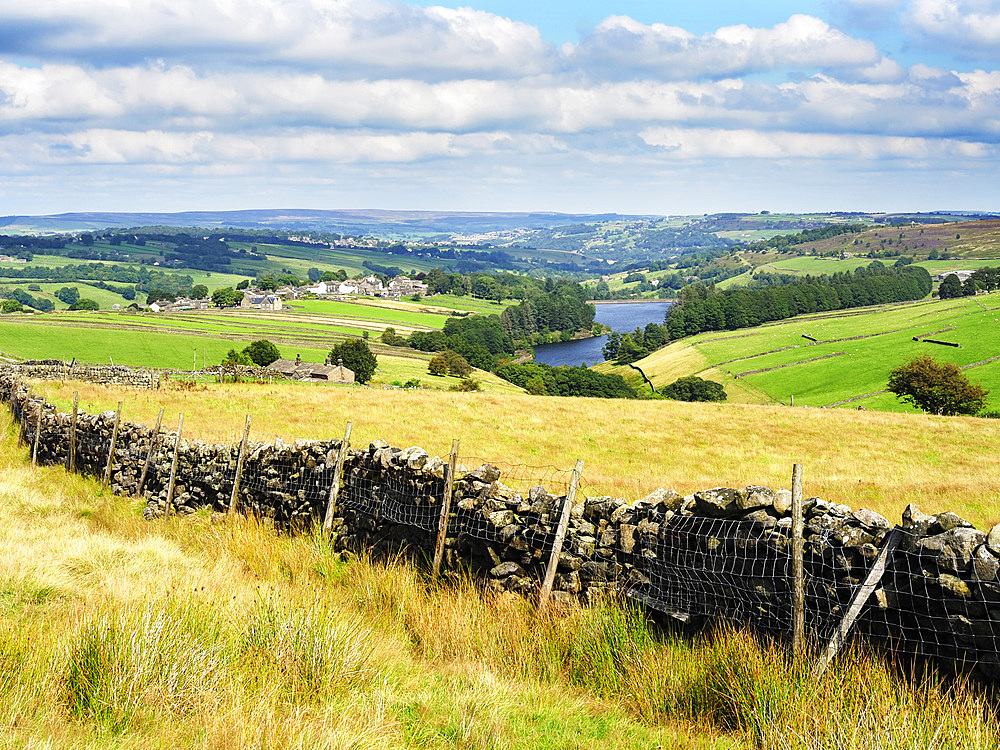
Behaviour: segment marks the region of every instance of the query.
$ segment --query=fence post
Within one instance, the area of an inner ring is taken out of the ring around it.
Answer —
[[[23,447],[26,427],[25,426],[25,407],[27,403],[27,398],[21,405],[18,411],[18,418],[17,422],[18,426],[17,449]]]
[[[37,459],[40,435],[41,431],[43,411],[44,411],[44,399],[39,401],[38,410],[32,455],[32,466],[33,468],[37,466]]]
[[[155,448],[159,440],[160,430],[164,410],[161,406],[154,429],[150,437],[150,445],[146,460],[137,486],[136,497],[141,495]]]
[[[164,519],[168,518],[174,491],[179,448],[183,422],[183,414],[179,414],[179,418],[169,481],[167,498],[164,513]]]
[[[331,531],[342,481],[342,477],[343,467],[347,452],[353,423],[349,422],[346,427],[344,438],[341,442],[335,466],[334,475],[329,492],[328,501],[325,513],[322,527],[324,532],[327,533]]]
[[[67,470],[70,474],[75,472],[75,452],[76,432],[78,413],[78,391],[74,392],[73,410],[71,420],[69,440],[69,449],[67,459]]]
[[[102,483],[102,490],[106,489],[109,481],[112,467],[115,448],[120,423],[120,419],[122,408],[122,402],[119,401],[115,417],[115,421],[110,443],[107,464]]]
[[[439,576],[443,559],[454,484],[454,480],[460,443],[458,439],[454,439],[452,446],[446,477],[438,534],[433,561],[433,573],[435,577]]]
[[[884,574],[890,554],[898,545],[902,537],[902,530],[897,525],[889,534],[872,568],[855,594],[841,622],[814,668],[814,674],[816,678],[821,678],[834,657],[844,643],[854,623]]]
[[[792,637],[794,655],[799,656],[803,653],[805,638],[805,610],[803,553],[804,547],[804,528],[802,486],[802,466],[794,463],[792,479],[792,563],[793,585],[793,628]]]
[[[568,525],[584,463],[582,460],[577,460],[557,528],[552,550],[540,593],[539,602],[539,610],[544,611],[550,599],[560,555]]]
[[[232,493],[227,514],[231,515],[234,511],[236,507],[240,485],[240,481],[245,455],[246,447],[250,430],[251,422],[251,415],[247,413],[244,431],[240,446]]]

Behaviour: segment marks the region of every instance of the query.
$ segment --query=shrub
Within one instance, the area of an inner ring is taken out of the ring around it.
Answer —
[[[260,366],[266,366],[280,358],[280,353],[277,347],[271,342],[265,339],[261,339],[253,342],[242,350],[252,362]]]
[[[661,390],[662,395],[672,399],[693,402],[722,402],[727,399],[727,395],[722,385],[713,381],[703,379],[696,376],[687,376],[678,379]]]

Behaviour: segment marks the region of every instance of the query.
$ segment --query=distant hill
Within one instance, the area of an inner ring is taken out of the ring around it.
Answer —
[[[193,211],[172,213],[94,212],[67,213],[43,216],[14,216],[0,217],[0,232],[71,232],[118,227],[158,226],[220,228],[272,229],[331,232],[347,234],[367,233],[416,235],[462,233],[475,233],[516,229],[547,229],[568,224],[636,220],[653,217],[612,214],[568,214],[549,212],[491,212],[403,211],[372,209],[344,210],[275,209],[271,210]]]

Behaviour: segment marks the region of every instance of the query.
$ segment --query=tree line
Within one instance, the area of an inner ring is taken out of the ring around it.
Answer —
[[[664,325],[650,324],[633,332],[611,336],[604,350],[606,359],[627,363],[644,357],[654,349],[670,341],[707,331],[733,330],[789,318],[795,315],[922,299],[930,293],[932,285],[930,274],[923,267],[901,264],[889,268],[877,260],[868,266],[827,276],[804,276],[786,285],[753,289],[741,287],[720,291],[714,285],[692,284],[681,290],[678,302],[666,313]]]

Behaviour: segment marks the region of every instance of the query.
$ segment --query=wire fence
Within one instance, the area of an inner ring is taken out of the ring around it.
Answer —
[[[449,461],[416,448],[398,449],[380,441],[342,453],[342,439],[255,442],[223,429],[212,435],[218,442],[189,441],[176,430],[119,422],[114,411],[96,415],[60,413],[14,381],[0,379],[0,396],[8,402],[22,442],[37,463],[70,466],[77,472],[109,477],[113,491],[133,495],[142,490],[148,518],[206,508],[218,512],[236,510],[272,520],[280,529],[306,529],[330,515],[339,548],[379,555],[404,554],[425,564],[440,555],[445,570],[466,570],[485,579],[491,587],[541,596],[548,578],[557,597],[586,599],[611,593],[628,597],[684,623],[723,619],[773,636],[788,637],[794,630],[797,586],[801,588],[805,629],[820,643],[834,643],[852,633],[907,657],[932,658],[955,669],[974,668],[985,679],[1000,680],[1000,545],[953,514],[914,520],[910,528],[896,530],[882,517],[813,499],[805,500],[801,577],[795,576],[795,535],[786,497],[765,488],[708,491],[683,498],[666,492],[631,504],[614,498],[573,499],[581,484],[578,472],[456,455],[460,468],[449,478]]]

